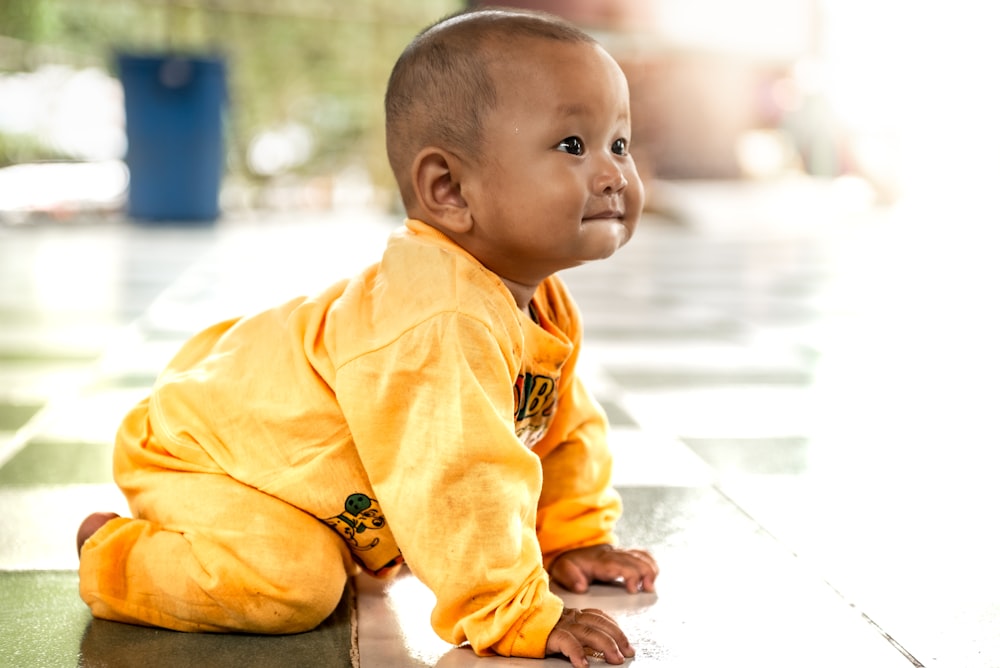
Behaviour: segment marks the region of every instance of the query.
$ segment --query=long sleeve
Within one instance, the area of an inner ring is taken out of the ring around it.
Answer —
[[[546,567],[558,556],[567,550],[601,544],[614,544],[617,540],[612,530],[622,511],[620,497],[611,486],[611,456],[606,444],[606,431],[603,415],[597,410],[582,384],[576,378],[561,396],[561,412],[572,401],[575,409],[567,412],[567,417],[575,417],[579,422],[566,424],[568,431],[563,431],[558,423],[550,429],[565,436],[542,459],[544,483],[538,506],[537,534]]]
[[[576,367],[582,336],[579,314],[564,285],[556,277],[543,284],[537,302],[544,305],[543,316],[571,340],[573,350],[563,367],[560,381],[558,410],[545,436],[533,449],[542,460],[544,481],[538,507],[537,534],[546,567],[560,554],[570,549],[617,542],[613,528],[622,511],[620,497],[611,486],[612,458],[607,442],[607,421],[603,412],[593,399],[576,373]]]
[[[550,591],[535,530],[542,475],[540,459],[518,438],[514,429],[514,387],[525,360],[524,318],[500,279],[434,229],[418,221],[407,221],[407,229],[392,237],[380,265],[354,280],[328,311],[320,342],[333,367],[323,372],[335,394],[374,495],[411,570],[436,595],[431,624],[441,638],[457,644],[468,641],[477,653],[532,657],[544,657],[546,641],[564,606]]]
[[[543,657],[546,639],[562,612],[562,602],[550,592],[535,531],[536,509],[543,481],[540,459],[517,439],[510,424],[514,409],[511,388],[518,371],[516,360],[519,343],[504,329],[459,312],[441,313],[417,325],[387,345],[345,363],[338,369],[336,390],[373,489],[393,528],[394,536],[411,569],[437,596],[431,624],[442,638],[457,644],[468,640],[477,653]]]

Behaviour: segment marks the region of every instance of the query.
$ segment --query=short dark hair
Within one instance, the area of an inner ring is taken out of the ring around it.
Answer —
[[[433,145],[475,157],[480,149],[484,116],[497,107],[498,95],[489,66],[504,57],[496,48],[501,45],[509,53],[517,39],[543,39],[574,43],[596,43],[594,38],[562,19],[539,12],[492,9],[479,9],[451,15],[422,31],[403,51],[392,70],[385,95],[386,139],[388,157],[405,203],[410,197],[409,171],[413,159],[423,147]]]

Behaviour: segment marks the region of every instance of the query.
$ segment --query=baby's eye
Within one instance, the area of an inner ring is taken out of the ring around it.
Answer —
[[[568,153],[572,155],[582,155],[584,151],[584,146],[582,140],[578,137],[574,136],[563,139],[557,144],[557,149]]]
[[[627,140],[623,138],[619,138],[613,142],[612,147],[612,151],[614,154],[623,156],[627,154],[628,147]]]

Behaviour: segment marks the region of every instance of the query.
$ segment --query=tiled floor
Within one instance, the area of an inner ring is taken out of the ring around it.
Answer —
[[[657,594],[626,595],[604,586],[584,597],[564,594],[571,605],[602,607],[617,615],[639,652],[632,667],[819,666],[986,668],[1000,666],[1000,485],[1000,427],[996,417],[1000,372],[996,217],[969,221],[938,218],[904,205],[887,212],[849,213],[827,188],[761,189],[691,183],[673,192],[688,221],[682,226],[649,218],[635,241],[613,259],[565,273],[588,322],[584,370],[612,420],[617,482],[626,503],[622,542],[652,549],[663,567]],[[201,326],[325,284],[373,259],[393,221],[373,214],[347,212],[319,217],[271,216],[194,228],[144,227],[114,221],[0,228],[0,665],[34,667],[148,665],[351,666],[348,643],[356,627],[362,668],[425,666],[566,666],[566,662],[476,659],[467,648],[450,648],[429,632],[429,592],[409,575],[388,583],[359,580],[354,610],[346,605],[318,631],[290,638],[194,636],[95,622],[76,596],[74,534],[80,519],[93,509],[125,510],[110,478],[110,444],[118,421],[180,342]]]

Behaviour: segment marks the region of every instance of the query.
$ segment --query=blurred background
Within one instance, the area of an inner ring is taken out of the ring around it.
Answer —
[[[173,176],[205,164],[219,173],[200,176],[214,201],[190,217],[207,219],[233,211],[275,208],[328,209],[346,201],[390,209],[398,206],[384,155],[381,98],[394,59],[417,30],[445,14],[478,3],[471,0],[127,0],[0,0],[0,218],[10,224],[116,213],[126,209],[130,167],[136,197],[153,198],[130,211],[139,217],[184,218],[186,212],[160,211],[143,178],[168,187]],[[992,37],[1000,10],[975,0],[908,2],[900,0],[523,0],[504,4],[548,10],[563,15],[594,33],[620,61],[632,84],[635,152],[649,186],[649,208],[684,218],[673,184],[706,180],[824,184],[850,207],[894,205],[916,195],[924,206],[987,193],[1000,175],[1000,98],[993,69],[1000,60],[1000,43]],[[155,141],[171,123],[193,135],[191,147],[146,175],[137,171],[161,152]],[[178,120],[156,118],[162,90],[182,96]],[[159,58],[156,70],[129,74],[130,56]],[[184,128],[221,123],[215,137]]]
[[[870,632],[921,659],[904,665],[997,667],[1000,654],[1000,543],[995,518],[1000,502],[1000,427],[995,416],[1000,387],[1000,324],[994,291],[1000,283],[1000,122],[998,3],[964,0],[521,0],[515,4],[559,13],[593,33],[620,62],[631,83],[634,151],[649,194],[639,233],[614,261],[578,267],[565,275],[587,321],[587,356],[580,369],[611,420],[621,485],[648,515],[626,513],[662,556],[665,595],[638,637],[669,653],[671,665],[894,665],[852,643]],[[0,665],[11,651],[18,666],[100,666],[131,639],[96,652],[78,593],[72,538],[81,518],[93,509],[123,509],[110,467],[115,429],[184,340],[207,325],[321,289],[377,257],[402,215],[384,151],[382,96],[391,65],[415,33],[441,16],[479,2],[456,0],[0,0],[0,589],[9,614],[0,617]],[[833,605],[790,564],[788,554],[801,556],[813,584],[826,583],[838,594]],[[842,627],[837,609],[863,626],[855,635]]]

